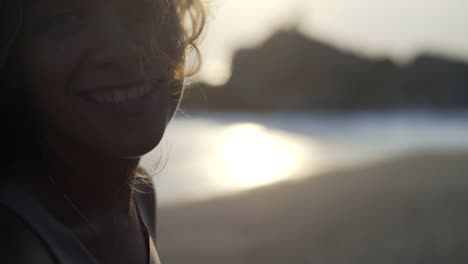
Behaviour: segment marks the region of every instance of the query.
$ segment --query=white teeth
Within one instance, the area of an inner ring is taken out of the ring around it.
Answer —
[[[137,99],[142,97],[150,92],[151,88],[150,86],[146,85],[145,86],[133,87],[129,88],[125,90],[120,90],[114,91],[111,93],[103,95],[91,95],[91,99],[97,103],[102,104],[115,104],[127,102],[131,100]]]

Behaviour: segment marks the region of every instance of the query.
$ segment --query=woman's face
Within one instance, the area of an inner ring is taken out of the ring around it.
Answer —
[[[150,52],[152,45],[156,40],[163,53],[177,53],[174,38],[163,35],[155,37],[155,19],[154,6],[157,0],[31,0],[26,4],[22,56],[25,70],[27,86],[34,102],[34,106],[41,125],[41,132],[47,139],[49,144],[57,144],[61,146],[69,146],[77,150],[91,150],[118,158],[139,156],[153,149],[160,141],[166,126],[176,108],[177,100],[173,100],[174,89],[181,89],[181,81],[176,87],[168,82],[173,80],[173,64],[164,63]]]

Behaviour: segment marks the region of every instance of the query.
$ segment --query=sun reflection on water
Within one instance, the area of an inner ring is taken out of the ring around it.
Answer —
[[[273,133],[261,125],[249,123],[233,125],[227,128],[222,135],[219,158],[221,159],[218,163],[227,184],[240,188],[247,188],[266,185],[285,179],[296,171],[303,163],[305,152],[297,142],[293,142],[290,138],[285,136],[280,133]]]

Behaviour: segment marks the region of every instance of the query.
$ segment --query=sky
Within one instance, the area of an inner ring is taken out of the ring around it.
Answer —
[[[205,0],[209,9],[207,30],[201,45],[204,63],[198,78],[213,84],[221,84],[229,78],[232,56],[238,48],[257,46],[275,31],[280,29],[296,27],[306,35],[319,39],[337,47],[370,56],[389,57],[398,62],[407,62],[420,52],[429,51],[468,61],[468,0],[463,0]]]

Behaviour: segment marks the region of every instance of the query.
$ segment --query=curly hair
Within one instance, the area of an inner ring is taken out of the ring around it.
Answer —
[[[19,166],[23,167],[40,162],[41,156],[40,141],[36,132],[36,122],[29,104],[30,99],[23,89],[18,89],[22,78],[23,66],[19,64],[16,52],[19,47],[23,23],[24,0],[0,0],[0,89],[2,89],[3,99],[0,104],[0,117],[3,123],[2,130],[4,144],[2,144],[6,158],[1,159],[1,166],[7,173]],[[177,107],[183,92],[183,85],[179,84],[185,78],[197,72],[201,63],[201,58],[197,43],[203,31],[205,23],[205,9],[202,0],[148,0],[155,4],[155,16],[157,20],[154,27],[155,36],[151,52],[161,60],[166,60],[172,79],[178,83],[180,88],[174,90],[174,100],[177,100]],[[185,66],[186,55],[192,50],[197,58],[197,64],[189,70]],[[170,43],[171,47],[161,47],[157,40],[158,34],[166,34],[165,37],[174,41]],[[169,53],[166,49],[172,49]]]

